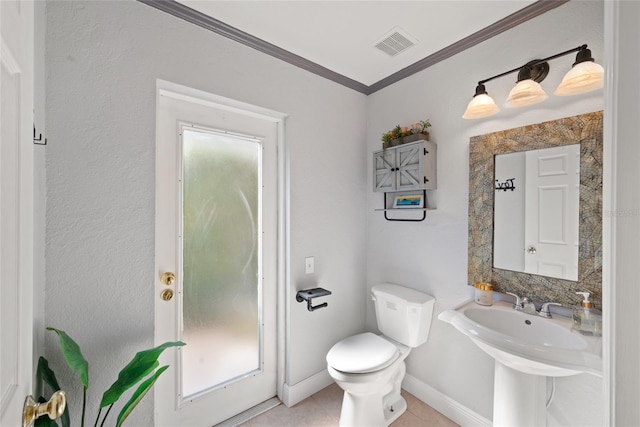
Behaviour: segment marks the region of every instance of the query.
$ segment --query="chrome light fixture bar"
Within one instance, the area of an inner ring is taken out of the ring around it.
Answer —
[[[590,51],[585,44],[546,58],[533,60],[522,66],[479,81],[474,95],[462,117],[466,119],[477,119],[487,117],[496,114],[500,109],[488,94],[484,84],[490,81],[518,71],[517,84],[511,91],[505,103],[506,107],[521,107],[535,104],[544,101],[548,96],[539,84],[547,75],[549,71],[548,61],[573,53],[577,52],[576,60],[564,77],[561,83],[554,93],[558,96],[574,95],[584,93],[598,89],[603,86],[604,70],[602,66],[594,62]]]

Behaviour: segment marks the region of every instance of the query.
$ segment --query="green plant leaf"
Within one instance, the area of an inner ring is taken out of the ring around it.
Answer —
[[[40,395],[44,395],[42,388],[42,382],[48,385],[54,392],[60,390],[60,387],[54,372],[50,368],[47,359],[41,356],[39,359],[37,367],[37,382],[39,382],[38,386],[36,390],[36,394]]]
[[[41,356],[39,359],[36,374],[37,381],[36,379],[37,386],[36,395],[43,396],[43,391],[42,382],[46,383],[51,388],[53,392],[61,390],[54,372],[50,368],[47,359]],[[70,427],[70,422],[68,402],[60,419],[62,427]],[[56,422],[50,425],[57,425]],[[41,424],[45,426],[50,424]],[[47,400],[41,397],[46,402]]]
[[[144,397],[150,389],[151,389],[158,378],[158,377],[170,366],[166,365],[159,368],[153,375],[143,382],[140,385],[137,389],[133,394],[129,400],[123,407],[117,419],[116,427],[120,427],[125,420],[130,414],[137,405]]]
[[[51,420],[48,416],[42,416],[34,421],[34,427],[58,427],[58,425],[55,420]]]
[[[165,342],[159,346],[146,350],[138,352],[130,362],[120,372],[117,379],[107,391],[103,395],[100,405],[101,409],[117,401],[125,391],[132,387],[145,377],[160,364],[157,360],[160,355],[166,348],[186,345],[182,342]]]
[[[81,381],[83,384],[85,389],[89,387],[88,376],[88,363],[82,354],[78,344],[66,334],[66,332],[51,327],[47,327],[47,330],[55,331],[58,335],[60,348],[67,363],[70,369],[79,374]]]

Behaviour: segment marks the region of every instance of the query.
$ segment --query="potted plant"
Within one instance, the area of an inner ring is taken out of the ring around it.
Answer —
[[[428,129],[431,125],[428,119],[426,120],[414,123],[410,128],[397,125],[390,131],[382,134],[383,149],[423,139],[429,140],[429,133]]]
[[[119,427],[151,388],[159,377],[169,366],[167,365],[159,367],[158,357],[166,348],[186,345],[182,342],[166,342],[156,347],[138,352],[133,358],[120,372],[116,381],[103,394],[95,421],[94,426],[104,426],[107,418],[114,405],[126,391],[137,385],[138,387],[125,404],[117,417],[115,425]],[[77,343],[63,331],[52,327],[46,329],[56,333],[59,339],[58,343],[63,356],[69,368],[79,375],[83,388],[81,427],[85,426],[85,414],[87,395],[87,390],[89,386],[89,366]],[[48,385],[52,393],[61,389],[53,371],[44,357],[40,357],[36,374],[36,393],[40,402],[47,401],[43,394],[44,384]],[[58,426],[57,422],[46,417],[40,417],[35,422],[36,427],[47,427]],[[60,418],[62,427],[70,427],[70,422],[68,406]],[[101,419],[102,410],[108,407],[107,411]]]

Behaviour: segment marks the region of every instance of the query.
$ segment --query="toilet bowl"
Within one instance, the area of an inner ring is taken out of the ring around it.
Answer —
[[[401,384],[406,372],[405,360],[412,349],[426,342],[430,327],[433,308],[435,301],[433,297],[415,290],[392,284],[375,286],[372,290],[372,297],[375,304],[378,326],[382,334],[378,335],[368,332],[348,337],[334,345],[327,355],[328,372],[337,384],[344,390],[344,394],[339,426],[386,427],[398,418],[407,408],[406,402],[401,395]]]

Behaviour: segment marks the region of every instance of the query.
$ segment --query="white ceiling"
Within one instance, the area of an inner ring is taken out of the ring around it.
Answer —
[[[369,86],[466,37],[535,2],[531,0],[510,0],[488,1],[483,0],[369,1],[362,0],[346,1],[312,1],[298,0],[282,1],[260,0],[251,1],[179,0],[182,4],[256,37],[363,84]],[[375,42],[397,27],[417,39],[418,43],[393,57],[387,55],[374,47]]]

